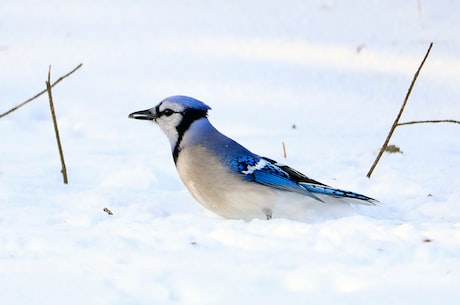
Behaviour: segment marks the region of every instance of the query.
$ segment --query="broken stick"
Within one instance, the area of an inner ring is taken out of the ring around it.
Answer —
[[[47,89],[45,89],[43,90],[34,96],[16,106],[2,114],[0,114],[0,118],[1,118],[9,114],[23,106],[30,102],[34,100],[43,94],[47,92]],[[69,76],[77,70],[84,64],[82,63],[79,64],[79,65],[75,67],[75,68],[65,75],[59,78],[52,84],[51,85],[52,88],[64,79]]]
[[[50,107],[56,138],[60,157],[61,163],[61,168],[62,166],[61,172],[63,176],[64,184],[68,184],[68,181],[66,167],[64,159],[62,147],[60,139],[58,127],[57,122],[52,95],[51,88],[50,76],[51,70],[51,66],[49,66],[48,77],[47,81],[46,82],[45,81],[48,94]]]
[[[420,72],[420,71],[424,64],[430,52],[433,45],[433,42],[431,42],[427,51],[413,78],[399,112],[385,140],[383,145],[380,150],[377,156],[368,173],[367,172],[367,176],[369,179],[371,175],[379,161],[386,148],[395,129],[398,125],[400,119],[412,90],[415,83]]]

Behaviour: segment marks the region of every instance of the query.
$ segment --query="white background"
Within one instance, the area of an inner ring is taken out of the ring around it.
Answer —
[[[0,120],[0,304],[390,304],[457,304],[460,296],[460,180],[457,175],[460,162],[460,130],[457,124],[430,124],[398,127],[390,143],[400,146],[403,154],[384,154],[371,179],[365,177],[394,120],[414,74],[431,41],[434,47],[421,73],[401,120],[460,119],[460,1],[389,1],[153,1],[141,0],[119,1],[5,1],[0,1],[0,114],[44,89],[49,64],[54,81],[82,62],[84,67],[55,87],[53,93],[70,183],[63,186],[57,149],[46,95]],[[203,209],[187,192],[175,172],[168,141],[156,126],[126,118],[131,112],[152,107],[168,95],[187,94],[211,105],[210,120],[217,128],[256,153],[281,161],[324,183],[366,194],[381,201],[381,206],[356,212],[354,216],[338,218],[325,216],[310,224],[281,219],[248,222],[222,219]],[[288,157],[284,160],[281,143],[286,142]],[[114,216],[102,211],[107,206]]]

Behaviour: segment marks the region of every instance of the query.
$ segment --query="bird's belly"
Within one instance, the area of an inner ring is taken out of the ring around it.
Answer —
[[[208,209],[221,216],[228,218],[249,220],[255,218],[266,219],[271,217],[272,210],[277,202],[278,196],[278,191],[268,187],[255,183],[245,181],[236,174],[232,173],[214,157],[206,148],[199,146],[185,148],[180,154],[176,164],[179,175],[189,191],[198,202]]]
[[[326,204],[312,198],[299,193],[280,190],[250,181],[245,181],[239,176],[231,172],[214,156],[206,149],[200,146],[193,146],[182,150],[176,164],[179,175],[187,188],[194,198],[207,209],[225,218],[249,220],[254,219],[285,218],[310,222],[353,215],[353,211],[349,205],[341,203]]]

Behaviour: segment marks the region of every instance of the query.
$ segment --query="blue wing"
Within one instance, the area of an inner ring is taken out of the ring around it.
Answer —
[[[328,195],[329,196],[356,199],[363,201],[362,203],[373,204],[377,201],[366,196],[352,192],[333,188],[309,178],[303,174],[285,165],[280,164],[273,160],[255,155],[240,157],[231,161],[231,165],[236,172],[242,175],[245,180],[251,181],[272,187],[282,190],[300,193],[311,197],[322,202],[324,202],[314,194]]]
[[[285,170],[276,165],[275,161],[269,159],[256,156],[243,156],[236,159],[232,160],[232,165],[237,172],[243,175],[243,179],[255,182],[282,190],[300,193],[311,197],[322,202],[323,201],[313,194],[294,180],[291,177]]]

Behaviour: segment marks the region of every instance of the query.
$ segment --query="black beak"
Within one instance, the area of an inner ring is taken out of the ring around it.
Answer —
[[[153,113],[149,110],[144,110],[135,112],[129,114],[128,118],[130,118],[142,120],[155,120],[157,117],[155,113]]]

